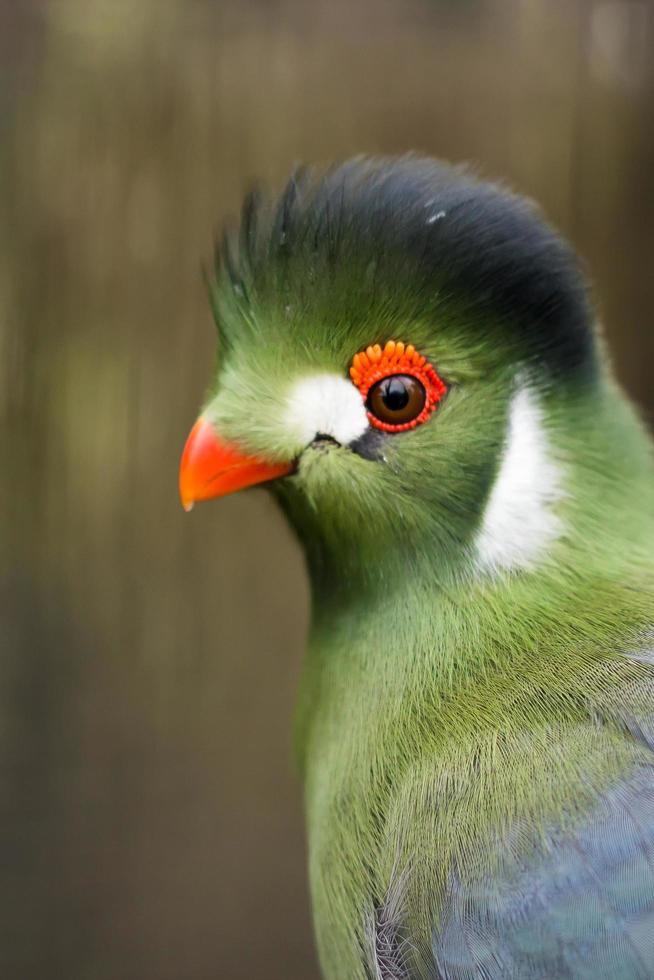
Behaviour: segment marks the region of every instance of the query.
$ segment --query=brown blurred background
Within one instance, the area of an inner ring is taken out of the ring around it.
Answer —
[[[305,879],[300,795],[290,758],[290,716],[308,616],[308,596],[299,551],[264,492],[256,491],[182,514],[176,491],[178,455],[211,373],[215,339],[200,272],[217,228],[255,175],[278,183],[296,160],[326,161],[358,152],[401,152],[411,148],[457,160],[469,160],[538,199],[589,262],[619,375],[649,417],[653,417],[654,5],[633,0],[194,0],[0,0],[0,410],[2,417],[0,592],[0,977],[83,980],[311,980],[316,978]]]

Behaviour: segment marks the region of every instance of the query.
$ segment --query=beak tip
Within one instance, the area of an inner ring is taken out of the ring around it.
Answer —
[[[184,484],[187,482],[180,479],[179,492],[180,503],[183,509],[186,513],[190,512],[194,506],[196,498],[192,491],[189,493],[189,487]]]
[[[204,417],[200,416],[193,427],[185,445],[180,463],[179,486],[181,505],[186,512],[190,512],[196,501],[210,499],[289,474],[293,469],[293,463],[273,463],[243,452],[239,447],[222,439]]]

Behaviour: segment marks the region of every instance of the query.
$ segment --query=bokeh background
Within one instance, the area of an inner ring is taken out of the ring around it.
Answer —
[[[300,793],[293,772],[289,721],[308,617],[308,593],[299,551],[267,496],[260,489],[182,514],[176,491],[178,455],[213,368],[214,336],[201,275],[215,233],[255,176],[277,185],[297,160],[324,162],[362,151],[392,153],[414,149],[473,164],[538,199],[588,261],[619,376],[650,420],[653,416],[654,308],[654,6],[632,0],[0,0],[0,409],[2,421],[0,480],[0,975],[8,980],[316,980],[306,891]]]

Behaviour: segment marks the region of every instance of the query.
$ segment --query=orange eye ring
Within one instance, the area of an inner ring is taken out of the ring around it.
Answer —
[[[367,414],[371,425],[383,431],[394,433],[410,430],[427,420],[447,391],[447,387],[428,360],[416,351],[413,345],[389,340],[383,348],[377,343],[354,356],[349,372],[352,380],[366,401],[371,388],[383,379],[397,375],[408,375],[418,380],[423,387],[426,395],[424,405],[416,417],[400,424],[393,424],[375,416],[368,407]]]

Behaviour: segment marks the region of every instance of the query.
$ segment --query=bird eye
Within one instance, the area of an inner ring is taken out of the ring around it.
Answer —
[[[409,423],[418,417],[424,408],[426,400],[426,393],[424,387],[418,379],[409,375],[394,375],[381,379],[369,389],[366,405],[368,412],[381,422],[395,426]]]
[[[365,400],[368,417],[371,425],[384,431],[395,433],[411,429],[427,420],[447,391],[447,387],[431,364],[413,346],[391,340],[382,347],[376,343],[355,355],[350,368],[350,376]]]

